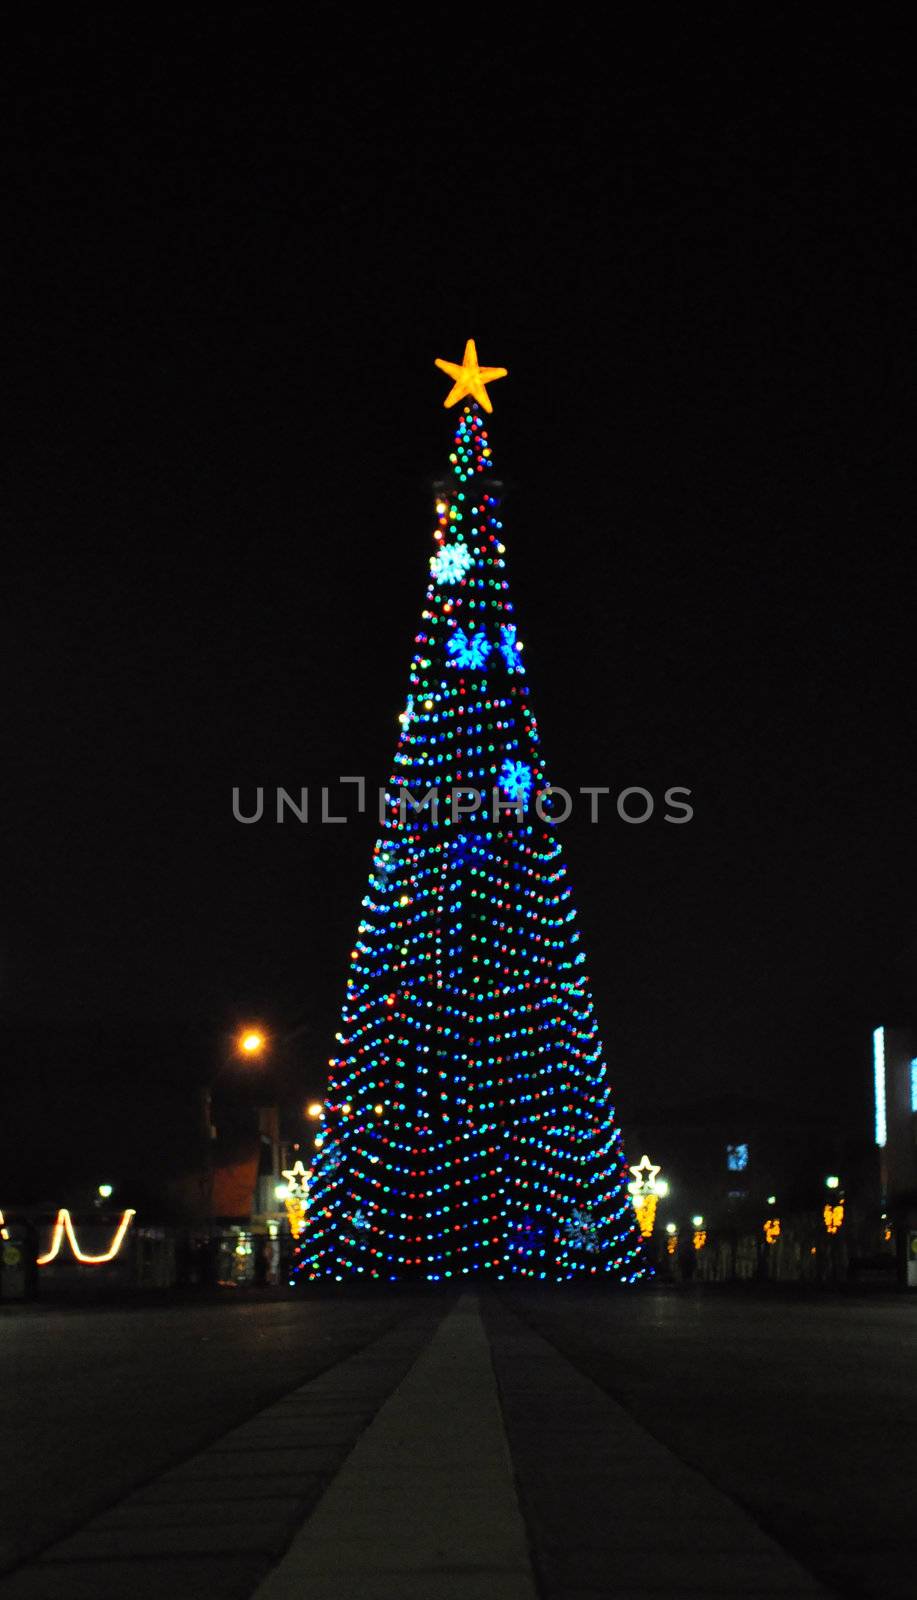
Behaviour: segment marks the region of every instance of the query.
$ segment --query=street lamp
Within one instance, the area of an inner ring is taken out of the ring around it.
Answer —
[[[214,1088],[218,1081],[231,1076],[234,1067],[236,1083],[241,1079],[240,1067],[249,1067],[254,1078],[282,1059],[287,1047],[310,1029],[310,1022],[301,1023],[281,1035],[254,1019],[222,1032],[219,1056],[201,1090],[202,1131],[204,1140],[204,1157],[202,1177],[204,1196],[203,1206],[208,1220],[208,1227],[212,1232],[215,1170],[217,1165],[214,1146],[217,1136],[212,1114]],[[308,1108],[310,1116],[322,1116],[324,1108],[319,1104]]]
[[[263,1031],[256,1027],[248,1027],[241,1030],[236,1037],[236,1052],[243,1057],[253,1057],[262,1055],[266,1050],[268,1041]]]
[[[221,1043],[220,1057],[207,1082],[201,1085],[200,1093],[204,1156],[202,1179],[205,1207],[208,1220],[208,1231],[213,1229],[213,1195],[215,1170],[214,1143],[217,1137],[217,1130],[213,1123],[213,1094],[215,1084],[231,1066],[233,1059],[255,1062],[264,1057],[269,1049],[269,1036],[259,1024],[248,1024],[241,1027],[232,1035],[224,1034]]]

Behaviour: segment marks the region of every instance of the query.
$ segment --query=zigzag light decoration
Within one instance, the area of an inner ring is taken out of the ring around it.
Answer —
[[[113,1260],[120,1250],[131,1222],[136,1213],[134,1209],[125,1209],[108,1251],[98,1255],[91,1255],[82,1251],[78,1243],[69,1210],[60,1208],[54,1225],[50,1247],[45,1254],[37,1258],[37,1266],[46,1266],[57,1257],[65,1234],[73,1255],[78,1262],[87,1265],[100,1265]]]

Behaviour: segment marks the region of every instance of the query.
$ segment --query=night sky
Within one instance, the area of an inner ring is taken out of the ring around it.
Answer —
[[[2,997],[19,1073],[49,1028],[69,1041],[59,1067],[92,1106],[105,1036],[212,1038],[251,1014],[280,1031],[305,1023],[318,1075],[332,1041],[375,830],[371,818],[340,827],[235,823],[231,787],[333,785],[339,773],[387,780],[431,550],[433,479],[445,469],[453,424],[433,357],[460,360],[466,338],[511,375],[494,388],[491,439],[505,481],[509,572],[549,769],[558,784],[646,785],[661,804],[646,826],[569,824],[563,829],[603,1034],[624,1109],[734,1090],[816,1107],[855,1104],[863,1026],[912,1013],[916,963],[913,648],[914,95],[905,38],[857,25],[800,33],[796,13],[698,24],[694,12],[600,43],[585,12],[546,26],[454,9],[436,38],[426,12],[388,9],[369,24],[324,7],[157,12],[156,24],[99,8],[26,27],[15,51],[8,232],[14,270],[6,388],[16,419],[8,557]],[[697,813],[685,828],[662,823],[662,793],[688,785]]]

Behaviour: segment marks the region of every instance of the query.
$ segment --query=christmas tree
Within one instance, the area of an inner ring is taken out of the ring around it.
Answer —
[[[549,789],[527,688],[522,641],[509,593],[498,481],[482,413],[493,410],[485,385],[506,372],[480,366],[471,340],[462,365],[437,361],[456,381],[445,405],[461,403],[447,482],[438,486],[434,552],[392,776],[355,944],[311,1176],[308,1226],[299,1250],[299,1268],[307,1277],[448,1280],[471,1274],[556,1280],[601,1272],[629,1282],[644,1272],[611,1097],[558,831],[550,822]]]

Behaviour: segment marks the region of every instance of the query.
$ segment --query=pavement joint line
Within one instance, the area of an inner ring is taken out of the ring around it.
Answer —
[[[373,1600],[459,1600],[538,1600],[524,1521],[520,1510],[489,1351],[477,1296],[464,1293],[370,1424],[297,1533],[286,1554],[257,1588],[253,1600]]]

